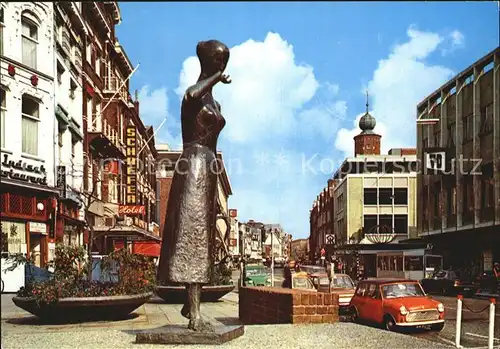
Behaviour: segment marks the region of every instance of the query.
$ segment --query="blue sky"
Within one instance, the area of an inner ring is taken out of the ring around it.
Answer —
[[[194,55],[197,41],[212,39],[223,41],[232,50],[227,72],[233,79],[233,84],[216,86],[214,93],[221,105],[227,124],[219,139],[219,149],[223,152],[233,191],[229,204],[231,208],[237,208],[240,220],[254,219],[269,223],[279,223],[296,238],[309,236],[309,211],[315,198],[344,158],[352,155],[353,147],[352,137],[358,133],[356,122],[365,107],[364,89],[370,90],[370,111],[378,120],[376,131],[382,134],[383,152],[393,147],[415,146],[415,109],[418,102],[458,72],[499,45],[499,15],[497,2],[417,2],[371,3],[301,2],[285,3],[217,2],[211,3],[128,2],[120,4],[123,21],[118,27],[117,35],[134,65],[140,62],[140,67],[131,80],[131,90],[139,90],[141,116],[145,123],[158,127],[163,120],[168,119],[157,134],[157,143],[165,142],[175,149],[181,146],[179,115],[180,98],[185,89],[197,80],[200,65]]]

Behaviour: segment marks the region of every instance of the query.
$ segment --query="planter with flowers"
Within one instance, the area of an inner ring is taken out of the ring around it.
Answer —
[[[45,321],[55,321],[60,322],[101,320],[123,318],[148,301],[153,294],[155,277],[155,265],[144,256],[132,254],[125,249],[115,251],[104,258],[101,264],[101,269],[104,274],[109,273],[112,268],[117,270],[117,280],[113,281],[109,278],[103,278],[105,281],[89,281],[86,275],[90,269],[85,266],[85,250],[81,247],[72,247],[61,245],[57,245],[53,264],[54,272],[48,280],[38,281],[31,280],[19,290],[13,301],[16,305]]]

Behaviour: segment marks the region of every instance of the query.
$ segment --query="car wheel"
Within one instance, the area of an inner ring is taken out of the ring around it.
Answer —
[[[359,314],[356,308],[354,306],[350,308],[352,322],[357,323],[359,323],[360,319],[359,318]]]
[[[389,315],[386,315],[384,318],[384,328],[388,331],[393,331],[396,329],[396,325],[395,321],[393,317]]]
[[[432,331],[436,331],[439,332],[443,330],[445,326],[445,322],[441,322],[443,323],[439,323],[431,325],[431,329]]]

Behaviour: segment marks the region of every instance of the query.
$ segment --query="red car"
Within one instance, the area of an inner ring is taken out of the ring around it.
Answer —
[[[438,301],[432,299],[426,295],[418,281],[400,280],[365,280],[359,282],[354,295],[350,303],[351,309],[353,313],[354,320],[364,320],[381,324],[388,330],[393,330],[399,327],[416,327],[429,326],[432,330],[441,331],[444,327],[445,322],[444,317],[444,305]]]

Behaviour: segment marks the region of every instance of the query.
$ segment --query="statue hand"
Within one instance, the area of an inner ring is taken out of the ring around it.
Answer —
[[[231,82],[230,76],[228,75],[222,74],[220,78],[220,81],[225,84],[230,84]]]

